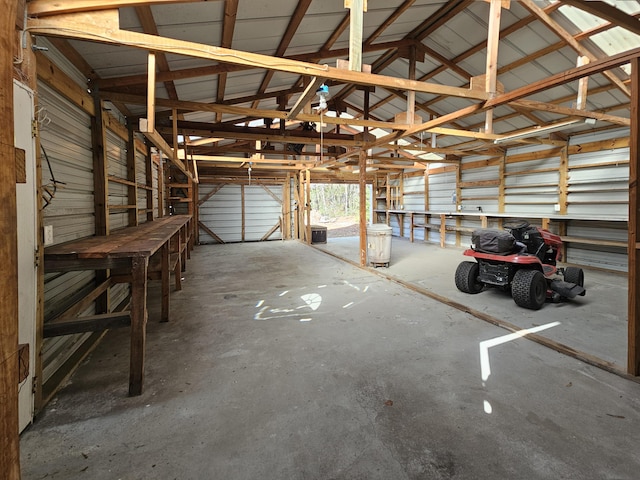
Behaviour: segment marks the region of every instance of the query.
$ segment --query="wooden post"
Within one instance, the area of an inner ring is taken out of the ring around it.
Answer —
[[[569,180],[568,155],[568,143],[567,146],[563,147],[560,152],[559,185],[559,195],[558,199],[559,207],[559,213],[562,215],[566,215],[568,206],[568,184]]]
[[[415,101],[416,95],[415,91],[412,90],[407,92],[407,118],[406,123],[412,125],[414,124],[415,120]],[[411,81],[416,79],[416,49],[415,45],[410,47],[409,68],[408,77]]]
[[[103,121],[103,103],[99,96],[99,91],[95,88],[92,92],[94,103],[94,115],[91,119],[92,147],[93,153],[94,197],[95,235],[107,235],[109,231],[108,192],[108,172],[106,150],[106,134]]]
[[[156,68],[156,58],[155,53],[149,52],[148,56],[147,89],[147,132],[154,132],[155,128],[155,98],[156,86],[155,82]]]
[[[130,353],[130,366],[129,395],[133,396],[142,394],[144,375],[144,359],[145,355],[147,310],[146,306],[147,288],[147,272],[148,258],[144,257],[136,257],[132,259],[132,266],[131,273],[132,277],[131,286],[132,290],[131,297],[131,330]]]
[[[108,183],[108,169],[106,147],[107,141],[103,115],[103,104],[97,88],[92,91],[94,106],[94,114],[91,118],[91,131],[93,155],[94,206],[95,235],[104,236],[109,234]],[[109,313],[109,295],[107,290],[95,302],[95,314]],[[96,285],[103,283],[109,276],[108,270],[97,270],[95,276]]]
[[[152,159],[151,152],[150,148],[146,144],[145,163],[145,176],[146,180],[145,183],[148,188],[145,192],[146,200],[146,210],[147,208],[146,217],[147,221],[154,221],[153,200],[154,193],[153,190],[153,172],[154,164]]]
[[[128,211],[128,226],[135,226],[139,224],[139,218],[137,204],[137,196],[138,198],[136,175],[136,152],[134,131],[134,127],[129,120],[127,122],[128,132],[126,157],[127,165],[127,180],[134,183],[134,185],[127,185],[128,197],[128,205],[136,205],[136,208],[130,208]]]
[[[367,260],[367,245],[366,222],[366,168],[367,154],[366,150],[360,150],[359,157],[359,196],[360,238],[360,266],[366,266]]]
[[[629,233],[628,258],[628,373],[635,376],[640,375],[640,297],[638,290],[640,275],[640,257],[638,253],[640,246],[640,226],[638,222],[640,215],[640,206],[638,182],[639,178],[640,150],[639,140],[640,134],[640,124],[638,103],[640,99],[640,60],[636,57],[631,62],[631,108],[630,117],[631,121],[630,132],[629,213],[628,227]]]
[[[305,199],[306,223],[306,240],[308,244],[311,244],[312,237],[311,234],[311,204],[310,181],[310,171],[308,168],[305,172],[305,184],[306,188]]]
[[[506,190],[505,185],[506,161],[506,153],[501,156],[500,161],[498,167],[499,168],[498,173],[499,180],[498,193],[498,213],[504,213],[505,209],[505,194]]]
[[[409,213],[409,217],[410,237],[410,242],[413,243],[414,241],[414,214],[415,213],[411,212]]]
[[[497,88],[497,61],[500,30],[501,10],[505,3],[501,0],[490,0],[490,10],[488,28],[487,53],[486,56],[486,91],[491,97],[495,96]],[[493,133],[493,108],[486,111],[485,133]]]
[[[14,144],[13,76],[14,69],[13,60],[16,44],[15,22],[18,2],[4,2],[4,13],[1,20],[0,51],[0,74],[2,79],[0,85],[0,121],[3,125],[0,129],[0,199],[2,206],[2,215],[0,215],[0,254],[2,259],[0,277],[0,405],[0,445],[0,471],[5,478],[15,480],[20,478],[18,403],[18,285],[16,186],[16,170]]]
[[[365,8],[364,4],[364,0],[345,0],[345,6],[351,10],[350,15],[350,29],[349,52],[349,70],[361,72],[362,70],[362,55],[363,33],[363,20]]]
[[[298,175],[292,175],[293,183],[293,192],[294,196],[293,200],[295,204],[293,211],[293,239],[300,239],[299,230],[299,218],[298,213],[300,206],[300,201],[298,187]]]
[[[161,256],[161,311],[160,322],[169,322],[170,295],[170,257],[171,251],[170,246],[170,242],[166,242],[161,248],[160,254]]]
[[[246,229],[245,222],[246,218],[245,209],[245,186],[241,184],[241,237],[241,241],[244,242],[245,240],[245,227]]]
[[[583,110],[586,108],[586,100],[587,96],[588,86],[589,77],[582,77],[578,82],[578,93],[576,101],[576,109]],[[579,67],[590,63],[589,57],[585,56],[579,56],[577,60],[577,67]]]
[[[291,182],[291,177],[290,173],[287,173],[283,187],[282,216],[283,214],[283,227],[282,236],[284,240],[290,239],[291,234],[291,192],[290,188]]]

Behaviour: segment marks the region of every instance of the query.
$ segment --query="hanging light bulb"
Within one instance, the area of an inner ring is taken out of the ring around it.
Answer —
[[[323,84],[317,89],[316,94],[318,95],[319,99],[319,104],[317,108],[321,111],[325,110],[327,107],[327,99],[329,95],[329,90],[327,85]]]

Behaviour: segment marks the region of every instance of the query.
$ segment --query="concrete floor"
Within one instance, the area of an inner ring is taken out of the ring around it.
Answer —
[[[508,332],[376,275],[294,241],[197,247],[188,265],[182,291],[172,294],[172,322],[161,325],[151,318],[148,326],[145,391],[140,397],[127,398],[128,336],[125,330],[111,331],[34,424],[21,437],[23,479],[462,479],[637,479],[640,468],[640,385],[556,352],[524,338],[503,338]],[[490,291],[472,297],[476,310],[505,311],[516,324],[543,326],[561,314],[563,323],[542,333],[568,339],[575,335],[565,324],[578,326],[596,316],[620,322],[614,307],[620,285],[587,272],[587,296],[574,304],[546,305],[539,313],[518,309],[510,298]],[[460,298],[453,284],[449,250],[393,239],[391,272],[406,275],[406,279]],[[326,248],[357,252],[357,240],[330,241]],[[430,257],[426,265],[403,253],[405,248]],[[616,344],[618,334],[596,332]],[[624,356],[608,352],[616,361]]]

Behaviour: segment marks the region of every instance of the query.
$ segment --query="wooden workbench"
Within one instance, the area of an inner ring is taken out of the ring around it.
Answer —
[[[58,272],[84,270],[111,270],[111,283],[131,283],[131,298],[129,311],[131,340],[129,390],[131,396],[141,394],[143,388],[147,309],[147,280],[157,274],[162,281],[162,296],[161,321],[169,321],[169,280],[171,269],[176,273],[176,288],[180,288],[180,279],[182,267],[187,256],[190,243],[191,215],[175,215],[142,224],[138,226],[121,229],[107,236],[94,236],[45,248],[44,260],[45,272]],[[76,319],[72,322],[60,322],[68,327],[63,334],[69,334],[74,327],[80,331],[88,325],[93,325],[94,330],[113,324],[113,320],[123,316],[121,311],[116,315],[93,316],[91,320]]]

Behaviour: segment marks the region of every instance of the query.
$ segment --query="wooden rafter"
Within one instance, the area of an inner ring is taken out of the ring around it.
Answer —
[[[592,61],[599,60],[596,56],[579,43],[575,38],[554,20],[531,0],[520,0],[521,4],[530,11],[544,23],[549,28],[578,53],[579,55],[586,56]],[[605,71],[602,74],[606,77],[622,91],[625,95],[630,96],[630,91],[622,81],[613,72]]]
[[[235,29],[238,6],[238,0],[226,0],[225,3],[224,19],[221,42],[221,46],[225,48],[231,48]],[[225,94],[227,78],[227,73],[225,72],[218,75],[217,83],[216,102],[219,103],[223,102]],[[221,121],[223,115],[217,115],[215,120]]]
[[[312,0],[299,0],[294,12],[284,33],[277,49],[274,55],[276,57],[280,57],[284,56],[308,9]],[[264,93],[268,87],[271,80],[275,72],[272,70],[268,70],[265,74],[256,94]],[[257,100],[252,106],[253,108],[257,108],[259,103]]]
[[[588,0],[590,1],[580,0],[563,0],[563,3],[571,5],[608,21],[612,24],[622,27],[637,35],[640,35],[640,23],[635,17],[624,12],[614,6],[602,1]]]
[[[86,16],[68,15],[42,18],[32,18],[28,20],[28,29],[34,34],[60,36],[117,45],[124,45],[135,48],[158,51],[223,62],[253,66],[258,65],[266,69],[306,75],[322,75],[327,78],[354,84],[374,86],[380,85],[398,89],[479,99],[487,98],[482,91],[401,79],[393,77],[341,70],[337,68],[279,58],[276,62],[273,57],[265,55],[216,47],[190,42],[128,31],[120,30],[117,11],[109,11],[102,14],[95,14],[92,21],[88,21]]]
[[[91,12],[126,7],[132,7],[159,4],[191,3],[202,0],[64,0],[60,1],[44,0],[32,0],[27,3],[27,10],[29,15],[41,17],[68,13]],[[207,0],[210,1],[221,1],[219,0]]]

